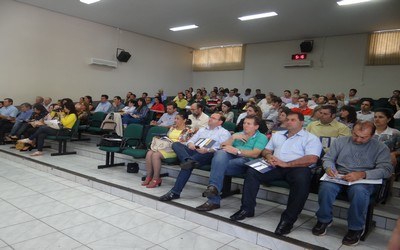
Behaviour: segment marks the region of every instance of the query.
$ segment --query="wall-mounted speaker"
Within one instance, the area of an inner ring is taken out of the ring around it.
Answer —
[[[313,47],[313,40],[307,40],[303,41],[300,45],[300,49],[302,53],[308,53],[312,51]]]
[[[117,52],[117,53],[116,57],[118,61],[122,62],[126,62],[130,59],[131,55],[130,53],[125,51],[126,50],[120,49],[118,47]]]

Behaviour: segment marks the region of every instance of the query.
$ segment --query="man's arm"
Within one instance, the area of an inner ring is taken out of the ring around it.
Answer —
[[[279,166],[284,168],[297,167],[308,167],[311,165],[316,163],[319,157],[315,155],[306,155],[302,157],[292,161],[286,162],[283,161],[274,156],[271,156],[269,162],[270,163],[275,166]]]

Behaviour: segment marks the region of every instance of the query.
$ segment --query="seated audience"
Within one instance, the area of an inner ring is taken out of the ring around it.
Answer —
[[[225,101],[229,101],[233,107],[236,107],[238,104],[238,98],[236,95],[235,97],[235,93],[233,89],[229,91],[229,95],[223,99],[224,103]]]
[[[183,92],[178,92],[178,95],[174,98],[173,102],[175,102],[176,103],[178,108],[181,110],[185,110],[186,107],[188,102],[184,97],[184,96]]]
[[[239,96],[240,99],[242,103],[246,103],[249,99],[253,97],[253,95],[251,95],[251,89],[249,88],[247,88],[244,93]]]
[[[373,106],[373,101],[371,98],[367,98],[362,100],[360,108],[361,108],[361,110],[356,112],[357,114],[357,119],[359,120],[363,120],[372,121],[373,123],[374,117],[374,112],[371,111],[371,110]]]
[[[48,97],[47,97],[45,98],[44,99],[43,105],[48,111],[50,107],[50,106],[52,103],[52,98]]]
[[[124,104],[126,106],[128,106],[129,100],[133,100],[136,99],[136,95],[135,97],[134,94],[132,92],[128,92],[126,95],[126,96]]]
[[[19,138],[15,136],[18,130],[19,131],[22,127],[26,127],[30,118],[31,117],[33,112],[31,104],[27,103],[24,103],[20,105],[20,111],[16,118],[15,119],[9,135],[5,139],[5,141],[12,141],[13,139],[17,139]],[[0,129],[0,138],[4,137],[4,134],[9,131],[6,127],[7,126],[1,126]]]
[[[221,144],[222,149],[215,152],[212,161],[208,188],[203,192],[203,196],[209,199],[203,204],[197,207],[196,210],[201,211],[209,211],[220,208],[220,204],[221,198],[220,194],[222,190],[223,180],[225,175],[236,175],[245,173],[247,169],[245,163],[253,159],[258,158],[268,141],[267,137],[258,131],[259,125],[261,123],[261,119],[256,116],[246,116],[243,126],[243,131],[232,135],[229,139]]]
[[[207,115],[203,112],[204,106],[198,103],[193,103],[190,107],[191,115],[189,115],[189,119],[190,119],[192,123],[191,126],[194,132],[197,132],[200,128],[205,127],[207,126],[208,122],[209,116]]]
[[[291,102],[286,104],[285,106],[289,108],[290,109],[297,108],[299,107],[299,103],[298,102],[299,96],[297,95],[292,95],[291,100]]]
[[[100,103],[99,103],[94,111],[95,112],[102,112],[107,113],[111,112],[112,108],[112,104],[108,101],[108,95],[104,95],[106,94],[102,95],[101,94],[101,99]]]
[[[177,109],[176,103],[172,102],[167,104],[166,113],[163,114],[158,121],[152,120],[154,121],[151,121],[150,125],[154,125],[166,127],[170,127],[174,124],[175,120],[175,116],[178,114]]]
[[[125,106],[122,102],[122,100],[120,96],[115,96],[113,99],[112,107],[111,108],[109,112],[120,112]]]
[[[268,131],[268,126],[267,128],[266,123],[263,119],[262,121],[262,116],[261,110],[258,106],[254,105],[250,105],[247,109],[245,113],[240,114],[240,115],[238,118],[236,127],[236,131],[242,131],[244,128],[244,122],[246,117],[251,116],[257,116],[261,121],[258,125],[259,126],[258,130],[263,134],[266,134]]]
[[[210,164],[214,154],[219,148],[221,144],[230,138],[230,132],[220,126],[224,123],[224,117],[217,113],[213,113],[208,122],[208,126],[200,129],[188,142],[186,145],[177,142],[172,145],[173,150],[175,151],[181,163],[181,170],[176,180],[173,188],[167,193],[158,199],[162,201],[167,201],[179,198],[184,187],[189,179],[194,167]],[[204,147],[200,148],[196,147],[195,144],[200,139],[211,139],[216,142],[209,148]]]
[[[284,93],[285,94],[281,97],[280,98],[283,104],[284,102],[285,106],[286,104],[291,103],[292,99],[291,95],[291,91],[289,90],[285,90]]]
[[[159,119],[165,112],[165,108],[161,100],[161,97],[156,96],[155,98],[154,96],[154,103],[151,107],[150,110],[156,112],[156,119]]]
[[[79,122],[80,125],[88,125],[89,121],[90,112],[89,111],[89,105],[85,102],[81,103],[76,103],[75,106],[75,110],[76,108],[77,115]]]
[[[347,105],[344,105],[340,110],[340,114],[338,118],[337,116],[337,120],[345,125],[351,130],[356,122],[357,120],[357,116],[355,108],[351,106]]]
[[[272,105],[270,109],[265,113],[263,113],[263,119],[268,120],[272,120],[275,124],[277,121],[278,115],[279,115],[278,111],[282,104],[281,98],[276,97],[272,97],[272,102],[271,100]]]
[[[297,103],[298,101],[298,107],[291,108],[291,110],[295,112],[299,112],[303,114],[305,116],[311,116],[313,111],[312,109],[308,107],[308,99],[304,97],[299,97]]]
[[[272,96],[268,94],[269,95],[266,95],[264,99],[260,100],[257,104],[260,108],[263,114],[268,112],[269,110],[272,106]]]
[[[130,124],[132,123],[141,124],[145,121],[146,116],[149,110],[145,102],[145,99],[141,98],[140,97],[137,101],[137,108],[131,113],[124,114],[122,117],[122,122],[125,127]]]
[[[349,94],[348,98],[345,99],[344,104],[347,105],[353,106],[357,105],[360,99],[356,94],[357,94],[357,90],[353,88],[349,90]]]
[[[10,132],[14,124],[15,118],[16,118],[18,113],[18,109],[13,105],[13,100],[10,98],[5,98],[3,102],[3,106],[0,110],[0,145],[4,144],[4,139],[5,133]]]
[[[287,130],[287,117],[291,111],[291,110],[286,107],[281,107],[279,110],[279,114],[278,119],[276,124],[273,124],[273,127],[270,129],[272,134],[278,131],[283,131]]]
[[[30,156],[38,156],[43,155],[43,151],[44,141],[47,135],[68,135],[72,132],[70,131],[76,122],[77,118],[75,107],[72,102],[66,102],[63,107],[62,111],[57,112],[60,118],[60,122],[63,128],[58,130],[47,126],[40,126],[38,130],[28,138],[20,140],[20,141],[28,144],[35,145],[36,143],[37,151]]]
[[[231,110],[232,105],[231,104],[229,101],[225,101],[222,103],[221,110],[221,111],[224,117],[226,122],[233,122],[234,117],[234,113]]]
[[[161,185],[162,181],[160,177],[161,165],[161,160],[169,158],[175,158],[176,156],[175,152],[171,148],[155,151],[149,150],[146,155],[146,178],[141,185],[150,188],[154,188]],[[186,114],[182,112],[175,116],[175,125],[171,127],[167,135],[171,141],[181,143],[185,143],[193,134],[192,130],[186,125],[188,118]]]
[[[125,106],[122,110],[121,109],[122,113],[126,114],[129,113],[133,113],[136,108],[135,103],[136,105],[136,101],[132,99],[129,99],[128,102],[127,106]]]
[[[276,235],[285,235],[289,233],[302,210],[308,197],[311,178],[311,167],[317,162],[322,150],[322,146],[319,140],[315,135],[303,130],[303,126],[304,116],[300,113],[292,112],[288,114],[287,131],[281,131],[274,133],[262,153],[262,157],[275,168],[265,173],[262,173],[252,168],[248,168],[243,188],[242,203],[240,210],[231,216],[231,220],[242,220],[248,217],[253,217],[256,204],[256,197],[261,183],[267,183],[278,180],[283,180],[289,183],[290,189],[288,201],[286,209],[281,215],[280,221],[275,231]]]
[[[257,101],[264,99],[266,96],[264,93],[262,93],[260,89],[256,89],[256,95],[253,97],[255,97]]]
[[[254,98],[250,98],[245,104],[242,108],[242,110],[246,111],[249,106],[252,105],[256,105],[256,102]]]
[[[91,112],[94,111],[94,107],[92,97],[88,95],[87,94],[84,98],[84,100],[87,104],[88,102],[89,107],[89,111]],[[49,108],[48,111],[50,112]]]
[[[371,121],[359,121],[355,125],[352,131],[352,136],[342,137],[335,140],[327,153],[323,158],[323,167],[327,175],[338,178],[338,174],[343,174],[339,177],[346,181],[351,182],[363,179],[368,180],[386,178],[390,177],[393,171],[390,159],[389,149],[383,144],[372,138],[376,129]],[[370,201],[370,195],[376,191],[376,185],[366,184],[360,184],[348,186],[326,181],[321,181],[319,189],[318,198],[319,208],[316,214],[318,220],[317,224],[313,227],[312,232],[315,235],[321,236],[326,234],[328,226],[332,224],[333,220],[333,204],[338,194],[345,190],[350,203],[347,217],[348,231],[341,242],[345,245],[357,245],[364,230],[367,211]]]
[[[218,92],[212,91],[210,92],[210,96],[206,103],[206,104],[208,108],[211,112],[215,112],[221,104],[221,99],[218,98],[217,93]]]

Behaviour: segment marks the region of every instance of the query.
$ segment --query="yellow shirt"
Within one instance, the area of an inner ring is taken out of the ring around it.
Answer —
[[[62,123],[64,128],[71,129],[75,123],[77,119],[77,116],[74,114],[70,114],[68,115],[67,115],[61,118],[61,123]]]
[[[335,120],[328,124],[322,124],[319,120],[317,121],[312,122],[307,126],[306,130],[311,133],[319,137],[331,137],[350,136],[351,132],[349,128],[345,125]]]
[[[188,103],[186,99],[182,99],[182,100],[177,99],[175,102],[176,103],[178,108],[183,110],[184,109],[186,108],[187,104]]]

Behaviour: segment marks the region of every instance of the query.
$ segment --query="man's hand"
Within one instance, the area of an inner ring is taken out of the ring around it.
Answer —
[[[192,150],[196,150],[196,148],[194,144],[195,143],[191,143],[191,141],[187,146],[188,148]]]
[[[197,152],[201,154],[203,154],[208,153],[208,152],[207,148],[203,148],[205,147],[196,149]]]
[[[157,125],[157,122],[153,120],[153,121],[150,122],[150,125]]]
[[[333,177],[337,177],[338,173],[336,169],[334,168],[329,167],[329,169],[328,167],[325,171],[328,176]]]
[[[268,157],[270,159],[267,159],[268,163],[269,163],[274,166],[277,166],[285,168],[285,167],[289,167],[289,164],[288,163],[281,160],[275,156],[271,155],[272,156]]]
[[[345,181],[351,182],[356,181],[362,179],[364,179],[366,177],[366,173],[364,172],[353,172],[348,174],[347,174],[342,177]]]
[[[243,142],[247,142],[248,138],[245,134],[241,133],[236,133],[232,135],[232,137],[235,141],[235,139],[238,140],[242,140]]]
[[[238,149],[230,145],[224,145],[222,148],[223,150],[231,154],[236,155],[237,155]]]

